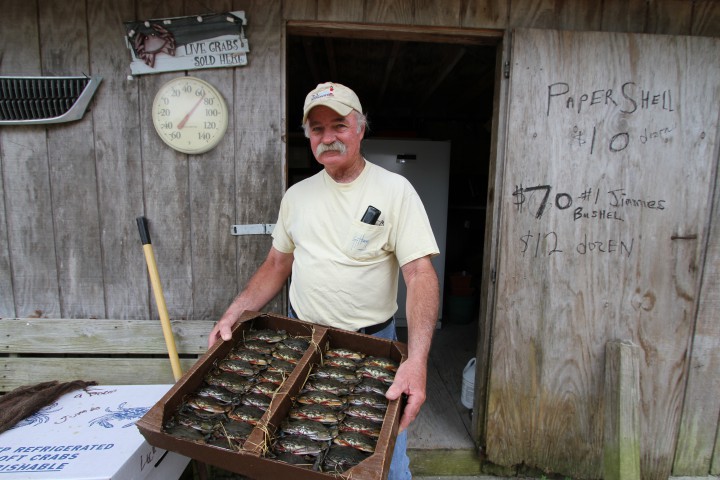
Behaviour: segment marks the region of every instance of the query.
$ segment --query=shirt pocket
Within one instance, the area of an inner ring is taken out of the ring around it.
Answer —
[[[388,255],[388,242],[390,231],[390,225],[373,225],[354,220],[347,235],[344,250],[346,255],[351,258],[360,261],[369,261],[384,256]]]

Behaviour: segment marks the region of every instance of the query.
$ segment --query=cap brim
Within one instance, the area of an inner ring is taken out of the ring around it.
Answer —
[[[343,116],[347,116],[352,112],[353,108],[332,98],[326,98],[322,99],[319,99],[313,102],[305,109],[302,122],[303,124],[306,122],[308,115],[312,109],[318,106],[326,106],[330,108],[339,114]]]

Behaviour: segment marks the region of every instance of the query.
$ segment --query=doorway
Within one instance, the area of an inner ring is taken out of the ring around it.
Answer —
[[[375,31],[365,36],[361,30],[350,37],[331,30],[321,32],[288,27],[286,50],[286,78],[288,133],[288,186],[319,171],[300,126],[305,95],[318,84],[327,81],[335,81],[351,87],[358,95],[370,120],[366,139],[412,139],[450,142],[450,157],[442,320],[434,340],[428,374],[428,399],[419,418],[411,427],[410,449],[473,448],[470,411],[461,402],[462,369],[477,349],[486,213],[497,50],[501,36],[469,39],[466,35],[456,41],[449,36],[437,38],[419,30],[412,34]]]

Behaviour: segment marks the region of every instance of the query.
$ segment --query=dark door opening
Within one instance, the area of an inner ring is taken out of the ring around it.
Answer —
[[[451,342],[439,337],[432,347],[452,349],[455,355],[436,351],[430,355],[445,359],[441,376],[449,380],[445,397],[437,396],[438,412],[433,413],[433,404],[428,400],[423,415],[447,416],[447,401],[453,401],[470,439],[472,435],[468,411],[461,405],[459,385],[467,356],[474,357],[477,347],[480,283],[482,278],[486,209],[491,146],[491,133],[498,38],[482,44],[442,43],[394,38],[389,31],[388,39],[366,38],[343,38],[332,36],[305,36],[290,32],[287,39],[286,76],[288,135],[288,186],[319,171],[321,167],[314,159],[301,129],[302,108],[306,94],[319,83],[333,81],[349,86],[358,94],[369,120],[369,129],[365,139],[418,139],[451,142],[442,325],[436,335],[441,336],[446,327],[463,324],[472,334],[455,335]],[[423,446],[427,448],[454,448],[444,444]],[[447,361],[448,357],[456,360],[451,366]],[[433,387],[429,379],[427,396]]]

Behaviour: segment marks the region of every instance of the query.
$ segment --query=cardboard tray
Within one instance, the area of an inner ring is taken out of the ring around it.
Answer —
[[[387,477],[398,429],[402,406],[399,399],[389,402],[374,453],[360,463],[341,474],[320,472],[263,457],[263,452],[280,423],[288,414],[294,398],[304,384],[312,367],[320,363],[321,355],[317,345],[323,352],[330,348],[348,348],[370,355],[390,358],[398,362],[404,361],[407,356],[407,348],[404,343],[382,339],[363,334],[326,327],[278,315],[255,312],[245,312],[233,329],[232,341],[218,341],[206,353],[136,424],[141,433],[151,445],[175,452],[208,464],[258,480],[285,478],[299,478],[317,480],[342,477],[357,480],[379,480]],[[312,338],[311,345],[272,399],[270,406],[243,445],[241,451],[234,451],[178,438],[163,432],[162,426],[175,412],[183,401],[184,397],[198,388],[216,359],[225,357],[229,352],[243,337],[243,331],[251,328],[283,330],[292,335]]]

